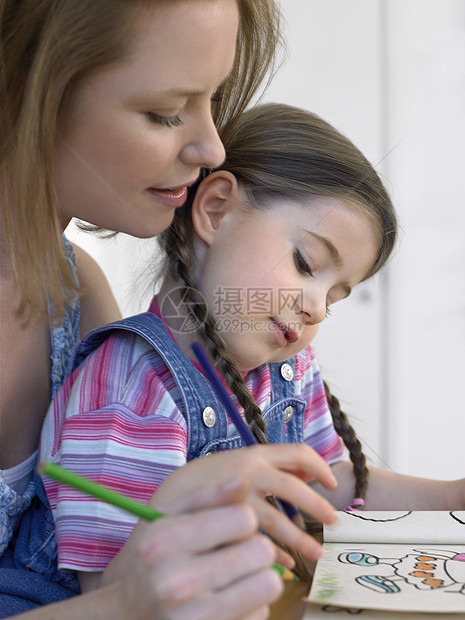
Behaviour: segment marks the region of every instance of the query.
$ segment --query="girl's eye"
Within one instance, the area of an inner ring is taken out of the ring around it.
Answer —
[[[311,276],[313,275],[312,270],[310,266],[306,261],[299,250],[296,249],[294,252],[294,259],[295,265],[297,269],[300,273],[303,273]]]
[[[179,126],[183,124],[183,122],[179,116],[169,117],[161,116],[152,112],[148,112],[147,115],[150,121],[154,123],[158,124],[164,127],[171,128]]]

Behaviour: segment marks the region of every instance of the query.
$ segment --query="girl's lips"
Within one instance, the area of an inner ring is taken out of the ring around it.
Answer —
[[[182,206],[186,200],[187,196],[187,186],[183,186],[178,188],[168,189],[160,189],[151,187],[147,190],[153,195],[164,202],[169,206],[176,208]]]
[[[299,338],[298,333],[294,330],[288,329],[283,323],[279,323],[275,320],[271,318],[272,329],[275,333],[279,346],[283,347],[288,344],[292,344],[296,342]]]
[[[285,334],[287,340],[289,344],[292,344],[298,341],[299,337],[298,333],[294,330],[288,329]]]
[[[287,345],[287,339],[285,333],[282,329],[279,323],[273,319],[271,319],[271,327],[273,332],[274,332],[277,342],[280,347],[283,347]]]

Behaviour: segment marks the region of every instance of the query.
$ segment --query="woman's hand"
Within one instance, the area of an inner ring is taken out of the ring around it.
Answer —
[[[258,445],[249,448],[225,451],[194,460],[171,474],[158,489],[151,500],[150,505],[161,512],[175,514],[192,509],[199,509],[202,505],[201,496],[193,500],[192,507],[186,506],[185,497],[192,488],[204,485],[220,484],[235,475],[245,475],[251,482],[246,501],[255,509],[258,516],[259,527],[273,537],[298,551],[309,559],[317,559],[321,554],[321,547],[318,543],[265,500],[267,494],[286,500],[323,523],[334,523],[337,517],[335,510],[329,502],[308,486],[307,482],[316,478],[326,489],[334,489],[337,484],[329,466],[315,451],[305,444],[278,444],[266,446]],[[280,562],[287,562],[280,557]]]
[[[115,605],[116,617],[164,620],[257,620],[268,617],[268,605],[279,597],[283,588],[281,577],[271,566],[276,560],[275,548],[267,538],[257,532],[258,520],[255,511],[247,502],[250,492],[251,483],[245,476],[236,477],[219,484],[202,484],[200,488],[188,490],[177,504],[180,511],[195,511],[182,515],[166,517],[152,523],[140,523],[123,549],[103,574],[100,587],[119,582],[115,592]]]

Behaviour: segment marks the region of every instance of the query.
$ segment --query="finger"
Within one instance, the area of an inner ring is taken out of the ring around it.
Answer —
[[[250,539],[220,548],[207,554],[202,554],[185,558],[181,565],[176,566],[176,570],[168,571],[163,580],[163,591],[170,593],[170,599],[176,599],[177,603],[186,602],[198,596],[209,596],[212,592],[222,590],[239,580],[247,578],[257,572],[269,569],[275,558],[274,546],[269,539],[258,533]]]
[[[249,449],[256,450],[267,450],[266,460],[281,470],[289,472],[307,482],[311,480],[316,479],[324,486],[329,489],[334,489],[337,485],[337,481],[329,465],[316,451],[306,444],[302,443],[295,444],[275,444],[271,446],[254,446]]]
[[[176,619],[183,620],[187,617],[201,618],[203,620],[217,620],[220,609],[222,620],[261,620],[268,617],[269,610],[268,605],[277,600],[283,591],[283,583],[277,572],[272,569],[267,569],[248,575],[243,579],[237,580],[221,590],[216,590],[208,596],[201,594],[193,601],[188,602],[177,610]]]
[[[263,501],[260,506],[257,506],[257,513],[259,517],[260,528],[266,533],[290,548],[294,549],[306,557],[311,560],[317,560],[322,555],[322,547],[316,540],[307,533],[296,526],[288,517],[265,501]]]
[[[258,526],[257,516],[252,507],[246,504],[239,504],[230,506],[209,509],[190,514],[166,517],[146,527],[143,555],[149,562],[152,558],[163,558],[176,551],[187,554],[210,551],[218,547],[246,539],[254,535]]]
[[[272,468],[263,468],[252,473],[253,487],[252,491],[259,495],[260,491],[264,496],[270,494],[277,498],[285,500],[296,506],[306,513],[311,515],[321,523],[334,524],[337,520],[337,511],[327,499],[323,497],[302,480],[291,474]]]
[[[283,549],[277,545],[275,545],[276,559],[276,563],[282,565],[282,566],[291,570],[295,567],[295,561],[290,554]]]
[[[230,478],[223,482],[214,482],[198,485],[197,487],[189,489],[186,493],[179,493],[175,498],[165,498],[162,494],[162,487],[156,492],[150,504],[160,511],[169,514],[178,514],[191,512],[212,507],[219,507],[246,501],[251,485],[250,479],[244,475],[240,475]]]
[[[268,615],[262,616],[264,608],[268,611],[268,606],[277,600],[283,592],[284,588],[284,584],[278,573],[273,569],[268,569],[254,574],[228,587],[214,597],[217,601],[211,600],[215,605],[219,604],[221,609],[229,609],[234,610],[230,616],[226,616],[224,620],[230,620],[235,619],[237,614],[246,615],[254,618],[268,617]],[[218,618],[214,614],[214,609],[210,618]],[[255,610],[254,616],[250,613]]]

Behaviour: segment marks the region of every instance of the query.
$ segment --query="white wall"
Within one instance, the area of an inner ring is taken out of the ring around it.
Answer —
[[[465,2],[458,0],[449,0],[439,3],[408,0],[405,7],[399,2],[388,3],[388,46],[391,51],[388,64],[389,106],[388,132],[391,143],[400,143],[388,159],[388,172],[403,226],[401,244],[390,274],[389,314],[391,339],[388,354],[390,377],[387,459],[394,468],[432,476],[458,477],[464,475],[465,402],[464,397],[465,355],[465,157],[463,148],[465,143]]]
[[[465,373],[465,244],[462,238],[465,230],[465,74],[465,0],[280,0],[287,22],[288,56],[264,99],[288,102],[317,112],[347,134],[366,154],[384,177],[399,213],[402,229],[399,247],[387,273],[357,287],[350,299],[335,306],[331,317],[322,326],[314,344],[324,374],[354,422],[372,461],[404,472],[434,477],[463,477],[465,413],[463,388]],[[127,239],[94,242],[87,235],[78,237],[104,267],[126,315],[146,308],[147,293],[139,303],[145,284],[137,278],[152,250],[152,242]]]

